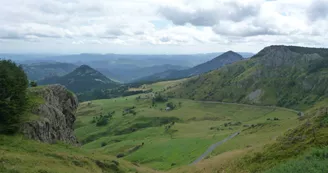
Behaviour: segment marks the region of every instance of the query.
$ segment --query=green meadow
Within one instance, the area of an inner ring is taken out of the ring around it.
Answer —
[[[222,140],[235,132],[242,132],[238,136],[228,141],[215,149],[208,158],[225,152],[239,149],[252,148],[258,148],[273,141],[287,130],[296,126],[299,124],[297,113],[291,110],[274,107],[266,107],[249,105],[229,104],[196,101],[184,99],[176,99],[170,98],[165,102],[153,104],[151,98],[153,94],[142,94],[140,95],[103,100],[97,100],[81,103],[77,113],[77,119],[75,127],[75,132],[79,140],[83,143],[82,148],[107,154],[121,157],[136,164],[140,164],[158,170],[167,170],[189,164],[200,156],[212,144]],[[175,85],[181,81],[171,82],[163,82],[147,86],[156,92],[166,90]],[[113,111],[116,111],[106,125],[98,126],[92,121],[97,117],[104,116]],[[166,106],[168,101],[176,105],[175,109],[167,111]],[[134,113],[124,113],[128,108],[132,108]]]

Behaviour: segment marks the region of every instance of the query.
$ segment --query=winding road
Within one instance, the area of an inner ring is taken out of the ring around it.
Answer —
[[[192,165],[196,164],[202,160],[211,153],[214,149],[222,144],[227,141],[233,138],[238,135],[239,135],[240,132],[237,132],[224,139],[223,140],[211,145],[203,154],[190,164],[191,165]]]
[[[191,165],[197,164],[199,162],[209,155],[214,149],[222,144],[227,141],[235,137],[240,134],[240,132],[236,132],[223,140],[211,145],[203,154],[190,164]],[[224,102],[210,101],[198,101],[196,102],[208,103],[212,103],[227,104],[238,105],[245,106],[260,107],[273,108],[277,108],[292,112],[296,113],[300,116],[304,116],[304,114],[303,112],[290,109],[286,108],[279,107],[273,106],[269,106],[251,105],[247,104],[233,103]]]

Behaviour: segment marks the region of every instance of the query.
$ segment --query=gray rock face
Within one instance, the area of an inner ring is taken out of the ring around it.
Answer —
[[[69,144],[78,145],[78,142],[73,132],[73,124],[76,119],[75,115],[78,105],[78,101],[76,96],[68,91],[64,86],[60,85],[51,85],[32,91],[36,94],[41,96],[45,101],[45,103],[40,105],[33,113],[41,117],[39,119],[24,123],[21,128],[22,133],[28,138],[39,141],[47,143],[54,143],[57,141],[62,141]]]
[[[258,89],[250,93],[247,97],[248,100],[254,102],[255,103],[259,103],[260,102],[260,98],[263,93],[264,92],[260,89]]]

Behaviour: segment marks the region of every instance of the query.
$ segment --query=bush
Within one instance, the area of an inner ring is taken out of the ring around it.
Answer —
[[[9,60],[1,60],[0,63],[0,122],[0,133],[14,133],[18,129],[22,116],[23,116],[28,104],[27,98],[26,91],[28,87],[28,81],[26,75],[22,69],[22,68],[18,66],[13,62]]]
[[[160,94],[156,95],[153,99],[153,103],[160,102],[167,102],[168,100],[168,99]]]
[[[38,86],[36,81],[31,81],[30,83],[30,87],[37,87]]]
[[[121,153],[116,156],[117,158],[121,158],[125,156],[125,154]]]
[[[104,126],[108,124],[109,118],[106,117],[101,115],[99,118],[100,119],[97,119],[96,127],[97,126]]]
[[[137,107],[133,106],[131,107],[125,108],[123,111],[123,115],[131,114],[136,115],[137,113],[134,109]]]
[[[115,111],[111,111],[113,112],[110,112],[106,115],[105,116],[101,115],[98,117],[93,117],[93,120],[91,121],[92,125],[94,123],[96,123],[96,126],[103,126],[107,125],[110,119],[112,119],[112,118],[115,113]]]
[[[172,110],[176,108],[176,105],[172,102],[170,102],[165,105],[170,108]]]
[[[102,142],[101,145],[101,147],[103,147],[107,145],[107,143],[106,142]]]

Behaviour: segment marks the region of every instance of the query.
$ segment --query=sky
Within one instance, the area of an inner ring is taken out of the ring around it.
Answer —
[[[328,0],[0,0],[0,53],[110,53],[133,54],[184,54],[218,52],[230,50],[256,53],[266,46],[273,45],[291,45],[315,47],[328,47]]]

